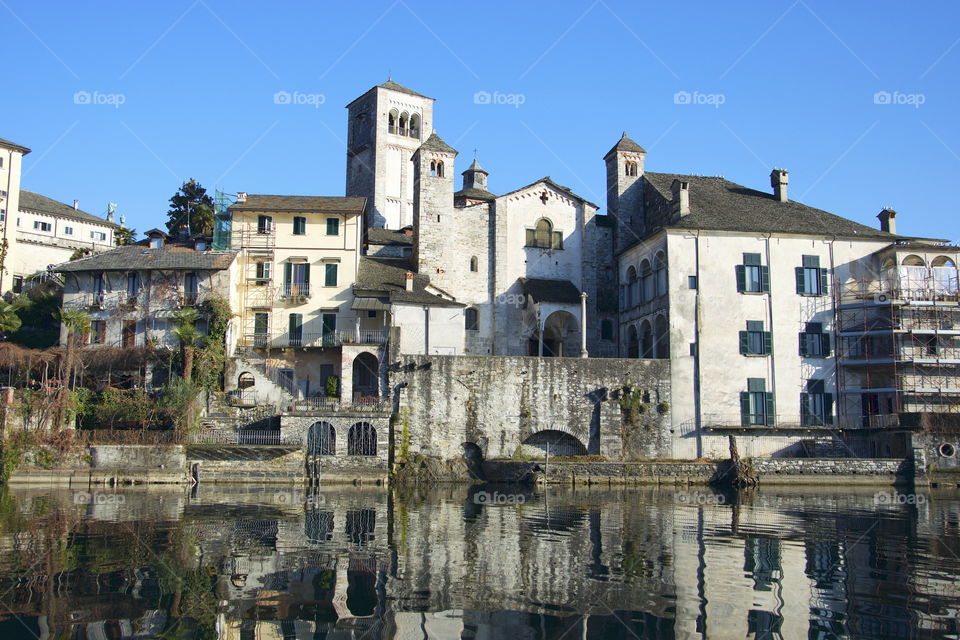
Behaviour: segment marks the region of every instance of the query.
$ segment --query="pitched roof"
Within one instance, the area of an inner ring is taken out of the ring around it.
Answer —
[[[158,269],[185,270],[220,270],[228,268],[237,254],[232,252],[196,251],[192,242],[166,242],[163,248],[155,249],[150,248],[147,241],[142,241],[135,244],[124,246],[102,253],[70,262],[60,264],[53,270],[61,272],[104,271],[153,270]]]
[[[462,189],[454,193],[455,198],[460,197],[477,200],[484,200],[491,201],[497,199],[496,195],[486,190],[478,188],[468,188],[466,189]]]
[[[520,278],[519,280],[525,292],[538,302],[550,302],[566,304],[581,304],[581,293],[574,284],[568,280],[559,280],[532,278]]]
[[[458,152],[446,143],[434,132],[433,132],[421,146],[419,149],[448,153],[456,155]]]
[[[0,147],[4,147],[18,151],[25,155],[31,152],[31,149],[28,148],[5,139],[0,138]]]
[[[360,258],[357,279],[353,287],[355,296],[364,297],[388,297],[391,303],[419,304],[435,306],[463,307],[463,304],[430,293],[425,289],[430,283],[428,275],[414,273],[413,291],[406,291],[406,273],[412,270],[412,261],[408,258],[395,258],[364,256]]]
[[[379,87],[392,90],[420,97],[428,98],[427,97],[395,82],[390,79],[387,81],[377,86]]]
[[[405,233],[401,230],[386,229],[378,228],[369,228],[367,231],[367,239],[369,244],[393,246],[411,246],[413,243],[413,236]]]
[[[245,202],[232,204],[229,209],[235,211],[280,211],[361,214],[365,207],[366,199],[361,197],[271,195],[247,194]]]
[[[689,197],[690,213],[669,223],[666,228],[697,229],[759,233],[779,233],[857,238],[892,241],[903,237],[879,230],[822,210],[794,201],[781,202],[773,194],[748,188],[722,178],[676,174],[644,172],[644,181],[668,201],[672,199],[671,186],[675,179],[689,183]]]
[[[617,151],[623,151],[641,153],[646,153],[646,151],[637,143],[627,136],[626,132],[623,132],[621,139],[603,156],[605,158]]]
[[[31,191],[20,189],[19,208],[23,210],[35,211],[40,213],[113,227],[120,227],[116,223],[108,221],[103,218],[94,215]]]
[[[469,172],[481,172],[489,176],[489,172],[488,172],[480,166],[478,161],[475,157],[472,163],[467,169],[462,172],[463,175]]]
[[[505,197],[519,192],[534,186],[540,183],[544,183],[565,194],[575,199],[599,209],[598,205],[579,196],[568,187],[559,184],[552,180],[550,176],[546,176],[529,184],[504,194],[499,197]]]

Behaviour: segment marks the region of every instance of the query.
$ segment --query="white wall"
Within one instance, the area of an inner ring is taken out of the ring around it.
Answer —
[[[400,354],[417,354],[458,355],[463,353],[464,345],[464,323],[463,308],[457,307],[426,306],[406,304],[394,304],[391,309],[394,326],[401,327]]]

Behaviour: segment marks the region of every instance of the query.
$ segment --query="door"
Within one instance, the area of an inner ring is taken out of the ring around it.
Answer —
[[[136,336],[136,320],[128,320],[123,322],[122,331],[122,348],[131,348],[135,346]]]
[[[298,347],[302,346],[302,314],[298,313],[291,313],[289,316],[289,324],[288,328],[289,340],[289,346],[294,347]]]
[[[322,334],[323,344],[326,346],[335,346],[336,328],[336,314],[328,313],[324,313],[322,316]]]
[[[285,267],[285,294],[291,296],[307,296],[310,294],[309,290],[310,274],[309,263],[301,262],[292,263],[288,262]]]
[[[254,315],[254,329],[253,342],[255,347],[264,347],[268,346],[269,336],[269,315],[265,312],[256,312]]]

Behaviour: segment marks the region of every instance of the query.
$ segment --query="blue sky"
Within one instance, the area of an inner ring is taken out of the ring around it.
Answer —
[[[789,169],[791,197],[874,226],[881,207],[896,207],[900,233],[959,239],[957,175],[960,171],[960,129],[956,115],[960,94],[960,4],[955,2],[777,1],[749,3],[685,2],[417,2],[413,0],[265,3],[179,0],[151,3],[0,0],[8,57],[0,111],[0,136],[34,149],[25,159],[23,186],[101,215],[111,199],[140,232],[164,222],[168,197],[189,177],[230,192],[343,195],[346,104],[391,74],[395,81],[435,98],[435,129],[460,152],[457,172],[466,167],[475,150],[490,175],[491,190],[502,194],[548,174],[605,209],[603,156],[624,130],[648,150],[647,170],[723,176],[750,187],[767,190],[772,166]],[[277,91],[299,92],[307,104],[275,104]],[[497,93],[501,104],[477,104],[477,92]]]

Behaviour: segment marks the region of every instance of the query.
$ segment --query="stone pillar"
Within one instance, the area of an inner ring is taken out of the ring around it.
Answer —
[[[587,343],[586,307],[587,297],[588,297],[586,292],[581,292],[581,345],[580,358],[588,358]]]

